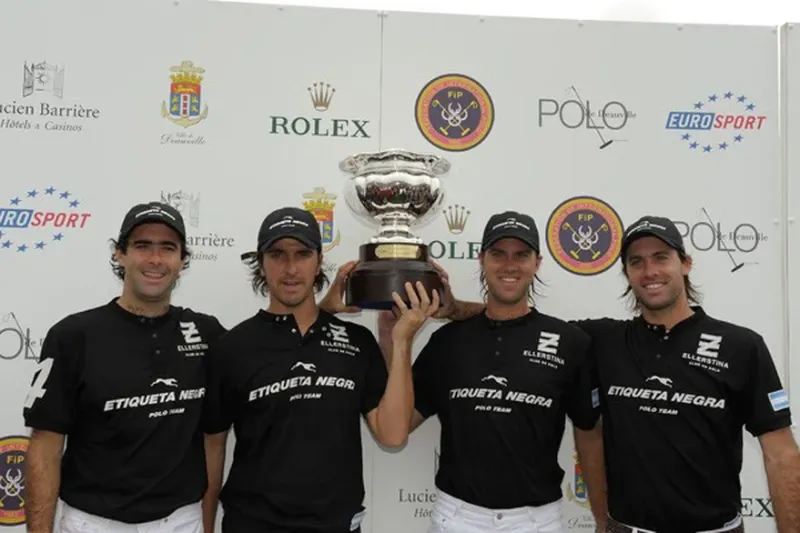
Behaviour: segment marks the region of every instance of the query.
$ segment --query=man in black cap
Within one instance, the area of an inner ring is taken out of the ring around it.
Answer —
[[[208,451],[209,489],[206,498],[206,528],[213,526],[217,497],[223,506],[222,530],[226,533],[341,533],[359,531],[365,513],[362,465],[361,417],[382,446],[400,447],[407,439],[413,406],[413,389],[411,379],[411,341],[418,328],[438,310],[439,294],[427,295],[420,283],[416,289],[407,284],[408,307],[398,293],[393,296],[400,316],[393,330],[394,349],[387,364],[372,333],[364,326],[340,320],[317,305],[315,295],[325,283],[319,226],[312,214],[302,209],[286,208],[271,212],[260,227],[257,250],[248,256],[254,291],[269,297],[269,305],[222,336],[209,356],[209,381],[204,420]],[[221,491],[226,441],[230,426],[235,427],[236,447],[227,481]]]
[[[573,422],[578,453],[583,454],[599,415],[592,391],[589,361],[590,338],[578,328],[533,307],[533,284],[541,262],[539,234],[534,220],[529,215],[508,211],[492,216],[485,227],[479,258],[486,303],[485,311],[467,320],[450,322],[434,332],[413,365],[415,404],[412,429],[437,414],[441,425],[439,468],[435,479],[438,492],[432,513],[430,532],[479,533],[501,531],[556,533],[564,531],[561,508],[563,470],[559,466],[558,453],[564,434],[566,415]],[[583,458],[587,483],[593,488],[599,478],[594,469],[601,456]]]
[[[216,317],[171,305],[171,294],[189,258],[184,222],[179,212],[166,204],[153,203],[135,205],[124,218],[114,247],[111,267],[122,282],[122,294],[105,305],[66,316],[49,330],[42,346],[41,356],[23,411],[26,426],[33,428],[26,460],[26,507],[27,530],[33,533],[52,533],[58,497],[64,505],[59,529],[63,533],[90,531],[127,532],[135,524],[155,533],[202,532],[201,498],[206,488],[203,437],[199,424],[205,389],[205,356],[210,344],[224,331]]]
[[[621,257],[628,286],[625,292],[638,316],[629,320],[599,319],[576,322],[591,336],[602,415],[602,430],[608,489],[608,532],[742,532],[740,471],[742,466],[743,428],[760,441],[778,532],[800,531],[800,453],[793,437],[789,401],[763,337],[753,330],[711,317],[700,307],[698,296],[689,279],[692,263],[676,225],[665,217],[645,216],[633,223],[624,234]],[[475,312],[476,305],[456,303],[462,315]]]

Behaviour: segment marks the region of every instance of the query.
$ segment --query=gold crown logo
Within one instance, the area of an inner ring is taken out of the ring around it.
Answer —
[[[169,76],[174,83],[183,83],[200,84],[204,77],[199,74],[205,73],[205,69],[200,67],[195,67],[192,61],[185,60],[178,66],[174,66],[170,67],[170,71],[176,73]]]
[[[303,194],[303,197],[307,199],[302,202],[304,208],[308,211],[323,210],[332,211],[335,205],[333,201],[338,197],[335,194],[327,193],[323,187],[315,187],[312,192]]]
[[[459,234],[464,231],[470,212],[463,206],[455,205],[453,206],[448,206],[443,213],[449,230],[453,234]]]
[[[312,87],[308,88],[314,108],[319,111],[324,111],[328,109],[336,89],[331,87],[330,85],[323,82],[315,82]]]

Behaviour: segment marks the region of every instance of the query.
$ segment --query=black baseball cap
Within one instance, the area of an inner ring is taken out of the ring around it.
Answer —
[[[259,229],[257,251],[261,252],[269,248],[278,240],[284,238],[292,238],[299,241],[309,248],[321,251],[321,236],[318,222],[311,212],[304,209],[293,207],[284,207],[276,210],[267,215]]]
[[[647,215],[641,218],[629,226],[624,235],[622,244],[621,253],[622,258],[625,258],[628,247],[636,240],[641,237],[652,236],[661,240],[674,249],[685,254],[685,248],[682,236],[676,225],[669,218]]]
[[[186,233],[185,224],[182,216],[178,210],[166,203],[154,202],[138,204],[131,208],[124,217],[120,230],[119,237],[120,242],[124,241],[129,235],[134,228],[144,223],[161,223],[166,225],[178,233],[183,243],[186,241]]]
[[[483,252],[494,244],[498,240],[504,238],[515,238],[522,241],[539,253],[540,249],[540,244],[539,233],[535,222],[530,216],[513,211],[507,211],[491,216],[485,227],[482,240],[481,251]]]

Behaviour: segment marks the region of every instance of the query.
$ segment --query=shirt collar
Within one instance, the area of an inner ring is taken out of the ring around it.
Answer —
[[[166,313],[159,316],[153,317],[138,315],[127,310],[118,303],[119,297],[115,297],[108,302],[107,306],[114,315],[128,322],[147,327],[161,327],[175,317],[179,310],[177,307],[170,305]]]
[[[257,314],[260,319],[269,324],[273,324],[279,327],[291,329],[297,327],[297,323],[293,314],[292,313],[282,314],[273,313],[263,309],[260,309]],[[319,309],[317,319],[312,325],[310,329],[316,330],[317,328],[330,323],[334,316],[322,309]]]
[[[676,324],[670,329],[670,334],[679,333],[685,330],[688,330],[702,322],[707,316],[704,310],[701,306],[690,306],[694,313]],[[633,320],[638,327],[661,334],[665,334],[666,330],[665,326],[661,324],[655,324],[648,322],[641,314]]]
[[[528,313],[519,317],[503,320],[496,320],[488,317],[485,310],[481,315],[483,323],[490,329],[504,329],[517,327],[526,325],[532,322],[540,313],[533,307],[530,307]]]

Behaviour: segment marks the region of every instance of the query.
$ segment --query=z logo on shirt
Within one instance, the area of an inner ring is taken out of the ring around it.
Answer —
[[[701,333],[696,353],[701,356],[708,357],[717,358],[723,336],[720,336],[703,333]]]
[[[178,351],[183,353],[187,357],[197,357],[204,356],[205,352],[208,348],[208,344],[204,343],[196,324],[193,322],[180,322],[181,332],[183,336],[185,344],[178,346]]]
[[[194,322],[180,322],[181,331],[184,337],[185,344],[196,344],[202,342],[202,338],[201,337],[198,329]]]
[[[328,324],[327,338],[331,340],[321,340],[319,344],[330,352],[351,356],[355,356],[360,352],[360,348],[351,343],[345,326],[337,324]]]
[[[560,335],[558,334],[547,332],[542,331],[540,334],[537,351],[552,354],[556,354],[558,350]]]
[[[349,336],[347,335],[346,326],[332,324],[329,325],[331,336],[332,341],[336,342],[349,343]]]

